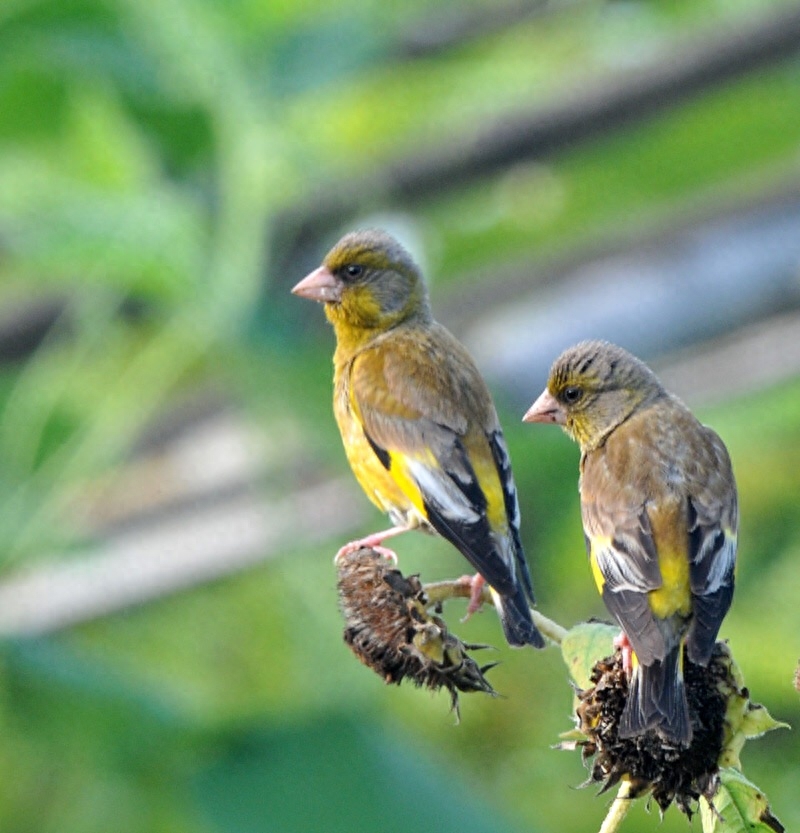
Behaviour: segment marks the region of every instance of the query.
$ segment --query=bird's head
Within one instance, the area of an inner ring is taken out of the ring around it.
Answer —
[[[604,341],[589,341],[580,343],[568,349],[556,359],[551,369],[546,388],[523,417],[524,422],[558,423],[586,451],[598,447],[612,430],[623,422],[640,407],[664,394],[664,390],[654,373],[640,360],[622,348]]]
[[[322,265],[308,275],[292,289],[293,293],[325,304],[326,315],[334,326],[339,337],[354,330],[376,332],[382,332],[405,320],[415,317],[425,318],[430,316],[427,293],[420,271],[407,251],[392,236],[381,230],[354,231],[341,238],[324,258]]]

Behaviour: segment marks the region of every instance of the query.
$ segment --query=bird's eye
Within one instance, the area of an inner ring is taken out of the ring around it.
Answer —
[[[581,388],[577,386],[572,385],[566,387],[563,391],[562,396],[565,403],[571,405],[576,403],[581,399],[583,392]]]
[[[344,267],[344,272],[348,279],[355,279],[359,277],[363,274],[363,267],[358,264],[350,264]]]

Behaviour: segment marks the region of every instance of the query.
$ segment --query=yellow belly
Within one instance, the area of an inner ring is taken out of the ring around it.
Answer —
[[[350,413],[346,413],[338,421],[348,461],[358,482],[370,500],[382,511],[389,515],[394,523],[412,528],[427,524],[422,503],[422,497],[415,485],[396,464],[392,466],[390,471],[385,468],[364,435],[362,427]]]

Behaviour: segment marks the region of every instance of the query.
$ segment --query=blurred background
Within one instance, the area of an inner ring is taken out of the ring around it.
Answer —
[[[388,686],[356,661],[342,642],[332,558],[341,543],[384,524],[347,471],[330,407],[332,336],[320,308],[288,293],[344,230],[380,224],[402,238],[425,268],[437,317],[471,348],[497,399],[522,501],[524,538],[542,612],[566,626],[605,613],[589,575],[579,521],[576,448],[559,430],[520,424],[558,351],[582,337],[606,337],[640,354],[727,441],[739,480],[742,520],[736,601],[723,627],[753,695],[778,718],[800,726],[800,698],[791,683],[800,647],[800,4],[765,0],[412,0],[400,5],[368,0],[4,0],[0,14],[0,828],[7,833],[248,833],[252,831],[586,831],[598,829],[609,799],[579,787],[588,775],[577,755],[550,748],[571,725],[571,691],[559,652],[510,651],[490,610],[459,626],[464,607],[452,602],[447,619],[464,640],[499,645],[490,679],[503,697],[462,696],[462,723],[456,727],[447,696]],[[800,747],[784,730],[747,745],[742,762],[789,830],[800,827]],[[412,534],[397,541],[402,568],[430,580],[460,576],[466,563],[442,541]],[[636,806],[623,830],[685,831],[684,817]]]

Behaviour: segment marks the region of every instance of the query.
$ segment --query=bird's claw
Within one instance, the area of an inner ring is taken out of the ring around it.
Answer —
[[[371,549],[381,555],[386,559],[392,563],[395,568],[398,564],[398,557],[396,553],[392,550],[388,548],[381,546],[372,546]]]
[[[339,549],[334,558],[334,565],[339,566],[343,558],[361,549],[367,548],[372,550],[392,562],[396,568],[399,559],[393,550],[372,542],[369,537],[349,542]]]
[[[467,607],[467,611],[461,621],[465,622],[470,619],[472,615],[480,609],[483,603],[483,591],[485,583],[485,579],[478,572],[474,575],[465,575],[459,581],[470,587],[469,601]]]
[[[622,666],[628,680],[632,677],[633,665],[632,659],[633,651],[632,646],[625,632],[621,631],[619,635],[614,638],[613,644],[615,648],[621,650]]]

